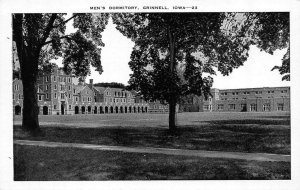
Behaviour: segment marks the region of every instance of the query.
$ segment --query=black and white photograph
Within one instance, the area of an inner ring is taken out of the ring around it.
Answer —
[[[129,181],[133,183],[130,189],[159,189],[168,183],[173,189],[184,188],[193,189],[201,187],[209,189],[223,188],[222,183],[233,184],[224,188],[228,189],[296,189],[300,188],[296,181],[299,176],[298,154],[294,147],[299,147],[297,123],[298,93],[299,69],[295,66],[299,60],[296,31],[295,18],[300,19],[292,4],[299,6],[300,1],[292,0],[281,7],[282,1],[276,0],[277,5],[262,3],[262,8],[245,0],[235,8],[213,8],[213,2],[206,10],[200,1],[154,4],[143,2],[129,4],[95,1],[91,3],[77,4],[77,8],[64,7],[65,3],[59,8],[46,8],[50,3],[37,5],[42,9],[13,8],[9,11],[2,11],[10,28],[5,30],[1,36],[8,46],[1,45],[1,54],[6,55],[5,64],[1,65],[1,78],[6,87],[1,88],[1,117],[3,128],[9,128],[1,135],[6,136],[1,146],[6,148],[0,165],[7,168],[2,170],[0,189],[28,189],[34,188],[61,189],[57,182],[63,182],[72,189],[101,188],[93,185],[84,186],[81,182],[109,183],[111,189],[123,189]],[[45,188],[44,181],[54,185]],[[1,12],[5,5],[4,0],[1,4]],[[133,185],[140,182],[146,185]]]

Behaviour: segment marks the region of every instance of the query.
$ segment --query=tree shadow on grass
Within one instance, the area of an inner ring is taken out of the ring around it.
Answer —
[[[171,148],[198,150],[236,151],[249,152],[257,152],[280,153],[288,154],[290,145],[290,132],[289,128],[269,125],[258,125],[228,124],[224,124],[220,121],[213,124],[197,125],[191,125],[179,126],[175,133],[170,133],[167,127],[161,127],[157,128],[153,127],[121,127],[89,128],[52,127],[47,127],[43,126],[42,129],[45,135],[41,136],[24,137],[16,135],[13,136],[17,139],[36,140],[73,143],[80,143],[104,145],[115,146],[142,147]],[[14,129],[14,134],[18,129],[17,125]]]
[[[256,125],[290,125],[290,120],[270,120],[252,119],[248,119],[244,120],[240,119],[241,120],[218,120],[210,121],[212,120],[206,121],[194,121],[192,122],[199,123],[203,123],[216,124],[220,125],[221,124],[230,124],[234,125],[238,124],[249,125],[253,124]]]

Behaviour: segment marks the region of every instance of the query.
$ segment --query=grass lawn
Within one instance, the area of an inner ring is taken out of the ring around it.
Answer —
[[[279,113],[197,113],[181,113],[177,115],[177,119],[179,127],[178,133],[175,136],[168,133],[167,119],[168,115],[164,114],[124,114],[114,115],[110,114],[104,115],[85,115],[63,116],[40,116],[40,122],[43,135],[33,137],[24,135],[20,127],[20,118],[14,117],[14,139],[24,139],[63,142],[80,143],[137,147],[150,147],[173,148],[203,150],[229,151],[246,152],[259,152],[281,154],[290,154],[290,114],[285,112]]]
[[[43,180],[143,180],[188,179],[192,180],[201,179],[223,179],[228,179],[232,180],[237,179],[290,179],[290,163],[282,162],[269,162],[249,161],[229,159],[222,159],[202,158],[182,156],[176,156],[153,154],[128,153],[112,151],[101,151],[87,150],[72,148],[58,148],[38,147],[14,145],[14,180],[32,180],[36,181]]]

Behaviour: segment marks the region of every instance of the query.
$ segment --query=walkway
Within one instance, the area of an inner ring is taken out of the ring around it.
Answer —
[[[253,153],[231,152],[212,151],[196,150],[176,149],[162,148],[140,147],[135,147],[113,146],[99,145],[89,144],[69,143],[53,142],[41,141],[19,140],[15,140],[13,144],[33,146],[52,147],[59,147],[66,148],[64,147],[79,148],[95,150],[116,151],[139,153],[162,154],[170,155],[189,156],[216,158],[238,159],[260,161],[276,161],[291,162],[291,156],[289,155],[272,154],[262,153]]]

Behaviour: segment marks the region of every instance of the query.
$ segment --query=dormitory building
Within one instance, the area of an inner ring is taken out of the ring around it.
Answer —
[[[40,74],[38,78],[38,99],[39,113],[42,115],[57,115],[90,114],[110,114],[133,113],[168,113],[168,105],[161,104],[159,101],[145,101],[133,91],[128,91],[120,88],[98,87],[93,85],[93,80],[91,79],[89,84],[83,83],[78,83],[78,79],[65,74],[61,68],[55,68],[54,71],[48,74]],[[224,90],[211,88],[211,96],[206,100],[202,97],[191,95],[185,97],[178,107],[178,112],[261,112],[290,111],[290,87],[265,87],[261,88],[228,89]],[[13,106],[15,115],[21,115],[23,106],[23,87],[20,79],[13,79]]]
[[[133,91],[128,91],[120,88],[98,87],[93,85],[93,80],[91,79],[89,84],[81,83],[75,78],[65,74],[61,68],[54,68],[54,71],[48,74],[40,74],[37,81],[38,85],[37,96],[38,98],[39,114],[44,115],[62,115],[85,114],[105,114],[131,113],[168,113],[168,105],[164,105],[157,101],[153,102],[147,101],[144,100]],[[18,79],[13,79],[13,99],[14,115],[21,115],[23,106],[23,88],[22,81]]]

